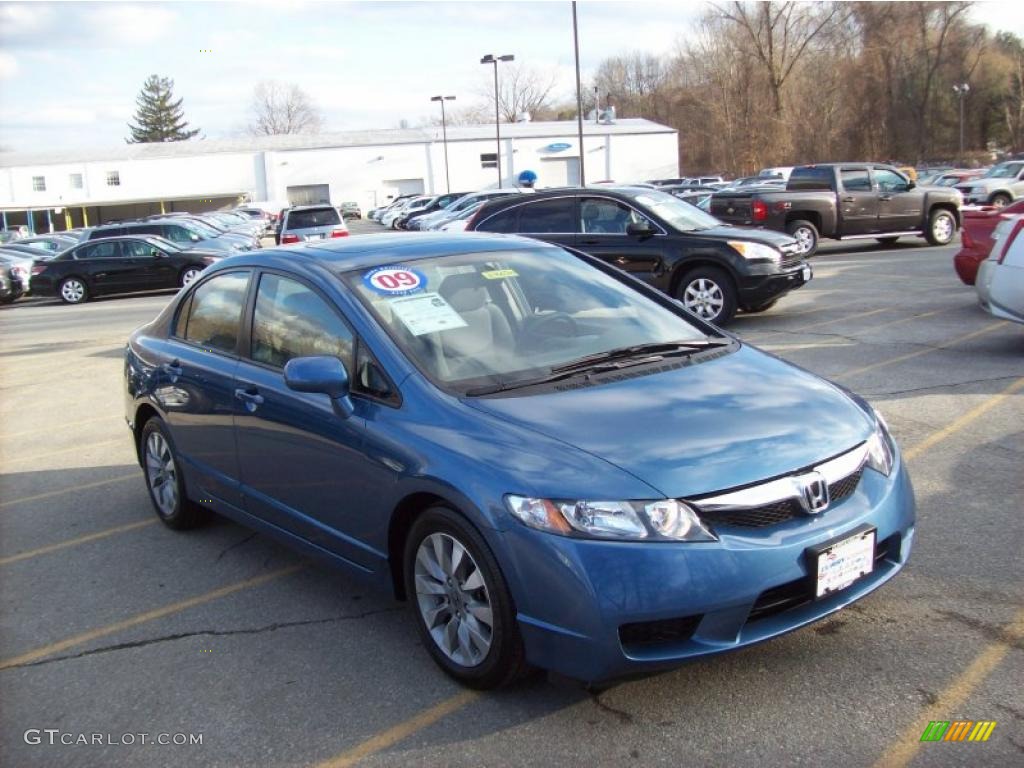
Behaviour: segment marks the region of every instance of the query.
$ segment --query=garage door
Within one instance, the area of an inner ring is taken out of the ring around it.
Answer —
[[[421,195],[424,191],[424,181],[421,177],[417,179],[395,179],[383,181],[383,186],[396,191],[398,195]]]
[[[329,184],[318,184],[316,185],[309,185],[291,186],[287,187],[287,194],[289,205],[304,205],[324,203],[330,203]]]

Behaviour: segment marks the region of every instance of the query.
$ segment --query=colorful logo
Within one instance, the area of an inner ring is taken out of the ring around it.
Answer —
[[[934,742],[943,741],[960,742],[964,741],[981,742],[987,741],[991,735],[996,725],[996,721],[931,721],[925,729],[920,739],[921,742]]]

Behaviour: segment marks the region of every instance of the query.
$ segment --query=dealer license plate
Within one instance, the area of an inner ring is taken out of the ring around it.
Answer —
[[[853,535],[811,551],[816,557],[816,597],[819,598],[843,589],[849,586],[858,579],[872,572],[874,567],[874,559],[875,543],[877,531],[873,528],[864,528]]]

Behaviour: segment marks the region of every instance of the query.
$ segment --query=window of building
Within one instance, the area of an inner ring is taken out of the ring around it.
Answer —
[[[70,174],[69,179],[71,189],[82,189],[84,185],[83,184],[83,178],[82,174]]]
[[[40,192],[45,192],[46,188],[45,177],[43,176],[32,176],[33,191]]]
[[[497,153],[483,153],[480,155],[481,165],[482,168],[497,168]]]
[[[119,171],[108,171],[106,174],[106,182],[107,186],[120,186],[120,180]]]

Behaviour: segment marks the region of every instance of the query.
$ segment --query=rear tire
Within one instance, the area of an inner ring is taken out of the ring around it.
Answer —
[[[716,324],[723,325],[729,322],[735,314],[738,301],[736,290],[731,277],[722,269],[710,266],[701,266],[690,270],[684,274],[676,290],[676,297],[684,307],[702,319]]]
[[[203,268],[193,266],[189,266],[184,269],[180,275],[179,282],[180,287],[187,287],[198,277],[203,270]]]
[[[194,528],[206,522],[210,516],[210,510],[202,507],[188,499],[175,447],[165,424],[159,416],[153,416],[144,425],[140,441],[143,469],[151,501],[160,520],[168,527],[177,530]]]
[[[934,246],[943,246],[949,244],[953,239],[957,230],[956,220],[953,214],[945,209],[936,209],[931,213],[925,235],[928,242]]]
[[[58,295],[64,303],[73,305],[84,303],[89,300],[89,290],[85,283],[81,278],[75,277],[68,277],[60,282],[58,289]]]
[[[526,670],[525,653],[509,591],[497,562],[482,537],[465,518],[448,508],[437,506],[427,510],[414,522],[407,539],[404,554],[404,577],[406,593],[412,605],[422,642],[437,664],[449,675],[465,686],[478,689],[491,689],[509,684]]]
[[[1010,197],[1004,193],[997,193],[991,197],[990,202],[993,206],[1000,209],[1010,205],[1012,201]]]
[[[820,236],[816,226],[810,221],[797,219],[790,222],[786,225],[786,232],[796,239],[800,245],[800,255],[806,258],[813,256],[817,249]]]

